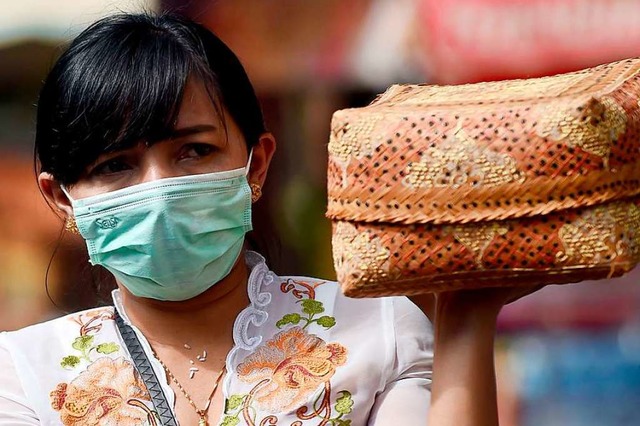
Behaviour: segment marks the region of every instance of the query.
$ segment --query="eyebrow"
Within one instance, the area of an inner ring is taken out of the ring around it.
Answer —
[[[189,136],[195,134],[207,132],[213,132],[217,130],[216,126],[209,124],[199,124],[201,125],[196,125],[173,130],[170,136],[173,138],[179,138]]]

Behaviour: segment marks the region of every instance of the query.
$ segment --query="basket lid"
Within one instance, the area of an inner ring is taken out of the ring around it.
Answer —
[[[417,223],[461,223],[531,216],[568,208],[584,207],[640,194],[640,59],[629,59],[576,72],[541,78],[449,86],[423,85],[393,85],[367,107],[341,110],[333,114],[329,145],[328,182],[328,218],[368,222]]]

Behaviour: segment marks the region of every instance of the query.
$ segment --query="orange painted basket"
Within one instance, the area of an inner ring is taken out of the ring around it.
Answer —
[[[333,116],[329,146],[327,215],[333,222],[333,251],[336,273],[346,295],[357,297],[428,293],[465,288],[567,283],[618,276],[631,270],[640,259],[640,59],[630,59],[577,72],[542,78],[450,86],[394,85],[367,107],[337,111]]]

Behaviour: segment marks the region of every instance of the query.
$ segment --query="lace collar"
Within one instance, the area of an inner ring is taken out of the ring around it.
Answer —
[[[226,360],[227,374],[225,378],[223,388],[226,397],[232,378],[235,374],[235,359],[239,351],[253,352],[262,342],[263,336],[256,331],[267,321],[269,315],[267,309],[272,299],[272,294],[267,291],[268,287],[277,280],[277,275],[270,271],[263,256],[254,251],[245,251],[245,261],[250,271],[247,283],[247,292],[250,304],[238,314],[234,323],[233,332],[233,339],[234,345],[228,354]],[[153,363],[157,363],[151,352],[151,348],[143,334],[131,323],[122,303],[122,294],[117,288],[111,292],[115,308],[126,323],[132,326],[136,332],[149,358]],[[164,369],[158,365],[160,371],[165,382]],[[174,401],[168,401],[172,406]],[[176,398],[172,393],[172,399]]]

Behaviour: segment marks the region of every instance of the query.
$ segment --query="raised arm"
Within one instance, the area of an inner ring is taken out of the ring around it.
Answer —
[[[494,340],[498,313],[504,305],[533,291],[529,288],[496,288],[489,289],[449,292],[441,293],[434,297],[417,297],[413,299],[434,322],[435,340],[434,372],[428,426],[498,426],[498,417],[494,360]]]

